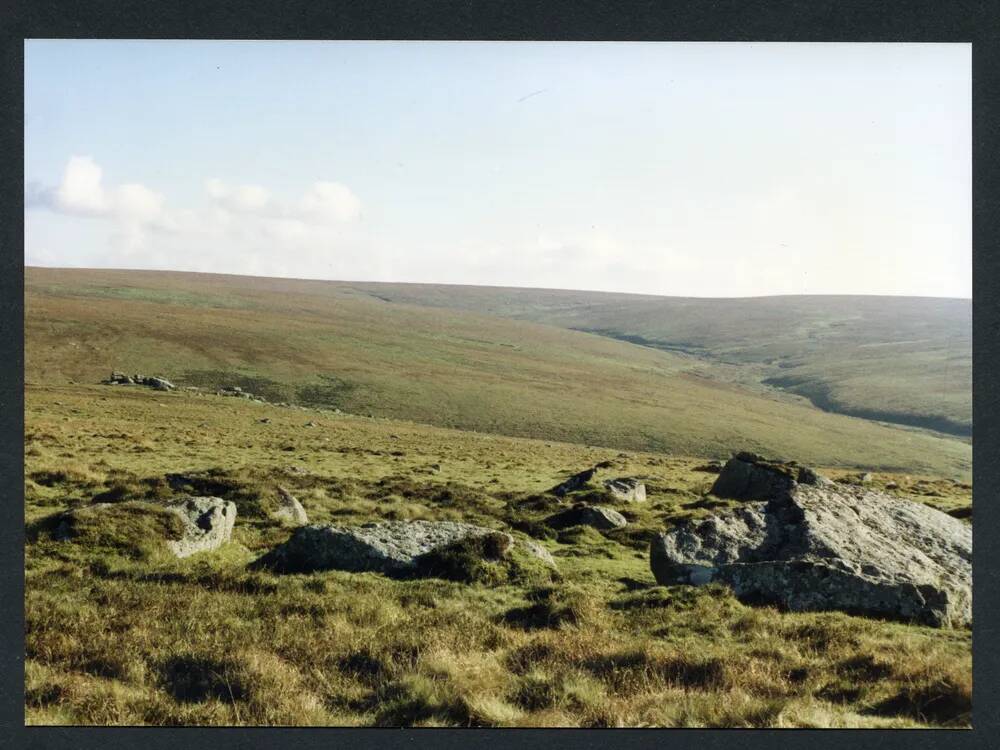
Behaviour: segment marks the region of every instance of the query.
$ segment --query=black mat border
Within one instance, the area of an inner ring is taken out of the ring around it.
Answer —
[[[902,2],[846,1],[714,2],[606,2],[469,0],[259,1],[15,0],[0,5],[0,255],[0,617],[0,748],[125,748],[219,750],[270,747],[458,748],[487,744],[499,748],[619,747],[628,750],[661,746],[716,748],[726,746],[819,750],[844,745],[910,750],[935,747],[982,748],[999,746],[997,629],[999,565],[993,552],[1000,523],[997,367],[1000,336],[998,226],[1000,222],[1000,6],[995,2]],[[971,42],[973,46],[974,270],[974,482],[976,501],[974,532],[974,730],[558,730],[74,728],[23,727],[23,39],[29,38],[376,39],[735,41]]]

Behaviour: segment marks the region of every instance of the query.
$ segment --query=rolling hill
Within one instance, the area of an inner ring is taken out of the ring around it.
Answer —
[[[651,347],[694,355],[712,365],[739,365],[732,373],[743,385],[771,385],[802,396],[824,410],[967,436],[972,434],[971,379],[971,299],[870,296],[782,296],[729,299],[673,298],[640,295],[552,290],[409,284],[351,284],[355,288],[390,302],[478,311],[594,333]]]
[[[26,384],[94,383],[115,369],[163,375],[181,385],[209,388],[237,384],[269,399],[477,431],[621,448],[720,457],[735,449],[749,449],[828,466],[859,466],[968,477],[972,467],[969,441],[822,411],[800,398],[760,384],[778,375],[805,379],[789,388],[808,391],[828,382],[832,400],[882,387],[882,403],[962,423],[963,340],[947,333],[962,317],[946,302],[940,315],[925,306],[925,332],[916,337],[919,304],[910,301],[909,323],[895,330],[876,302],[872,312],[856,299],[817,306],[802,298],[777,298],[755,316],[736,306],[760,301],[697,301],[585,293],[406,285],[359,284],[182,273],[28,268],[26,272]],[[872,365],[861,368],[846,353],[889,337],[928,339],[926,345],[907,344],[895,361],[873,345]],[[672,309],[683,309],[674,329],[657,329]],[[797,323],[795,330],[779,323],[792,314]],[[926,395],[926,411],[914,397]],[[879,331],[865,320],[881,320]]]

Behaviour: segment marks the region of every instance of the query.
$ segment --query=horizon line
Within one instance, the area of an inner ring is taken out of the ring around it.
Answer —
[[[265,276],[246,273],[195,271],[181,269],[74,266],[52,266],[24,263],[24,270],[37,269],[60,271],[110,271],[144,273],[171,273],[204,276],[217,276],[253,279],[296,281],[341,284],[375,284],[421,286],[438,286],[541,291],[615,295],[669,299],[723,300],[746,299],[762,299],[782,297],[880,297],[910,299],[929,299],[973,301],[971,296],[886,293],[835,292],[831,293],[783,293],[723,296],[679,295],[585,289],[576,289],[534,286],[516,286],[496,284],[447,282],[402,281],[384,281],[357,279],[314,278],[291,276]]]

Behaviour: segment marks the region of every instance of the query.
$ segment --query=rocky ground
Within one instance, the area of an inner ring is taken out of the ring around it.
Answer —
[[[578,726],[965,726],[971,717],[971,653],[962,564],[971,516],[971,486],[940,478],[745,459],[727,466],[700,459],[483,435],[158,386],[147,387],[58,386],[29,388],[26,412],[26,680],[28,721],[34,723]],[[761,596],[804,564],[816,598]],[[769,574],[742,589],[731,571],[764,565]],[[939,565],[932,592],[923,560]],[[785,537],[768,531],[780,516]]]

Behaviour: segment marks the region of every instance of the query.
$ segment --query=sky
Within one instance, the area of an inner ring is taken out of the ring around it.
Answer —
[[[971,297],[971,45],[960,44],[325,42],[29,40],[25,48],[25,261],[38,266],[164,269],[319,279],[478,284],[715,297],[785,294],[875,294]]]

